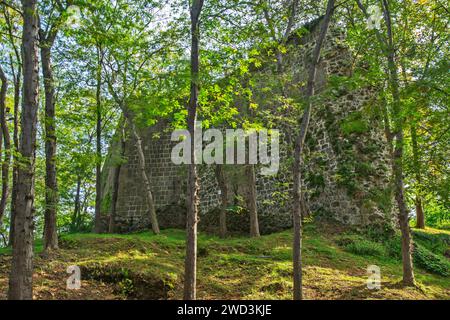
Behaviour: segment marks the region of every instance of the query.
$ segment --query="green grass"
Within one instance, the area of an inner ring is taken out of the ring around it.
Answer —
[[[380,244],[379,243],[368,240],[362,240],[360,241],[351,243],[346,246],[345,249],[352,253],[359,255],[368,256],[381,256],[385,254],[385,248]]]
[[[436,229],[428,229],[426,230],[413,230],[414,246],[413,258],[416,266],[431,273],[443,276],[450,276],[450,263],[444,255],[450,244],[450,235],[444,231],[440,231]],[[375,241],[371,235],[371,240],[359,234],[352,234],[348,235],[344,234],[337,237],[336,242],[345,250],[354,254],[362,256],[373,256],[383,260],[392,259],[401,262],[401,239],[399,234],[384,240]]]
[[[329,232],[309,222],[305,226],[303,243],[304,279],[305,294],[307,299],[425,299],[430,298],[449,299],[450,277],[429,270],[430,253],[438,257],[441,264],[449,261],[441,255],[444,249],[440,239],[447,239],[445,233],[437,230],[414,231],[417,242],[425,251],[420,253],[426,263],[418,261],[415,272],[421,288],[402,289],[398,284],[402,275],[401,259],[389,252],[396,249],[394,240],[378,242],[361,234]],[[37,267],[45,275],[59,264],[63,274],[68,263],[81,266],[84,275],[88,274],[90,278],[112,284],[117,288],[117,294],[124,297],[136,292],[151,291],[148,297],[181,298],[182,293],[185,247],[185,233],[181,230],[167,229],[156,235],[147,232],[123,235],[119,234],[69,234],[61,237],[61,247],[53,261],[38,260]],[[290,299],[292,295],[292,231],[288,230],[254,239],[243,236],[223,239],[203,233],[198,234],[198,294],[200,299]],[[382,275],[382,288],[379,292],[366,289],[367,265],[379,265]],[[37,283],[43,283],[42,288],[46,287],[47,280],[38,278]],[[8,255],[8,249],[0,251]]]
[[[34,242],[34,252],[37,253],[37,254],[42,252],[43,250],[43,243],[42,239],[36,239]],[[0,255],[8,255],[12,254],[12,251],[11,247],[0,247]]]

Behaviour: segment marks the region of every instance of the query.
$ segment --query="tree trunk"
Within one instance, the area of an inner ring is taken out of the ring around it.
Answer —
[[[20,97],[21,76],[22,70],[20,66],[20,60],[19,62],[19,66],[14,82],[14,108],[13,123],[14,127],[13,132],[13,140],[14,148],[13,157],[12,180],[11,205],[10,221],[9,242],[9,246],[12,246],[12,241],[14,237],[15,223],[15,206],[17,193],[18,167],[18,158],[17,153],[19,149],[19,127],[18,123],[19,119]]]
[[[250,219],[250,237],[260,237],[259,227],[256,196],[257,196],[256,189],[256,180],[254,166],[255,165],[249,164],[245,166],[245,173],[247,180],[247,206],[249,211]]]
[[[13,48],[14,53],[18,67],[16,73],[12,57],[10,57],[10,64],[14,82],[14,124],[13,141],[14,147],[13,158],[12,189],[11,196],[10,213],[9,246],[12,246],[12,240],[14,236],[14,228],[15,206],[15,197],[17,193],[17,171],[18,159],[17,155],[18,149],[18,123],[20,99],[21,76],[22,72],[21,63],[22,65],[21,52],[15,44],[13,28],[13,24],[10,16],[7,10],[4,12],[5,20],[9,37],[10,43]]]
[[[1,236],[3,241],[3,245],[6,246],[8,245],[8,241],[7,243],[6,238],[4,234],[0,232],[0,236]]]
[[[9,281],[9,287],[8,298],[12,300],[32,299],[33,251],[34,208],[34,185],[37,117],[39,93],[39,73],[37,39],[38,35],[37,6],[37,0],[22,0],[23,24],[23,34],[22,38],[23,48],[23,99],[20,142],[21,165],[18,167],[17,196],[15,200],[15,230],[13,242],[13,249],[11,271]]]
[[[395,197],[398,203],[399,215],[399,223],[402,236],[402,251],[403,273],[403,284],[406,286],[415,286],[415,279],[413,269],[412,251],[413,251],[412,239],[409,224],[408,209],[405,202],[404,195],[403,168],[403,156],[404,138],[403,134],[404,118],[402,114],[399,87],[399,80],[397,68],[395,62],[395,50],[393,42],[392,28],[390,11],[387,1],[383,0],[383,8],[387,29],[388,42],[387,51],[388,64],[390,83],[393,99],[393,110],[395,127],[394,130],[395,144],[394,142],[393,162],[392,160],[395,186]]]
[[[415,201],[416,211],[416,228],[423,229],[425,228],[425,217],[422,204],[422,182],[421,167],[419,157],[419,152],[417,138],[417,130],[415,124],[411,124],[411,129],[412,147],[413,155],[414,169],[416,177],[416,184],[417,182],[416,189]]]
[[[89,199],[92,192],[90,187],[87,187],[86,184],[83,185],[84,189],[83,195],[83,199],[84,200],[80,201],[80,213],[78,216],[77,224],[79,231],[81,227],[83,220],[83,215],[86,216],[88,216]]]
[[[314,94],[314,89],[318,65],[320,60],[321,49],[327,33],[329,24],[334,11],[334,0],[328,0],[327,9],[315,47],[309,71],[306,94],[305,98],[307,105],[302,118],[300,126],[300,131],[296,141],[294,161],[293,172],[294,179],[293,192],[293,213],[294,229],[293,252],[293,266],[294,272],[293,277],[294,287],[293,300],[303,300],[302,281],[302,215],[301,210],[304,205],[302,205],[302,181],[301,170],[304,144],[309,124],[312,106],[311,98]]]
[[[219,187],[221,191],[221,206],[219,218],[219,233],[221,238],[225,238],[227,234],[226,212],[228,205],[228,188],[226,178],[224,172],[223,165],[217,164],[215,168],[216,179]]]
[[[51,62],[51,48],[53,44],[53,40],[50,42],[43,42],[41,48],[41,59],[44,82],[45,98],[45,141],[46,163],[46,175],[45,179],[46,193],[45,219],[44,228],[44,250],[53,250],[58,249],[57,222],[58,191],[57,187],[56,150],[55,113],[55,92],[52,67]]]
[[[0,155],[2,155],[3,149],[2,151],[3,145],[2,146],[3,141],[3,133],[0,126]],[[4,214],[0,215],[0,228],[2,225],[3,219],[3,215]],[[0,156],[0,163],[4,164],[3,163],[3,161]],[[2,186],[3,188],[3,185]]]
[[[78,231],[78,226],[77,224],[78,222],[81,209],[80,197],[81,189],[81,178],[79,175],[77,178],[77,184],[75,197],[74,204],[74,212],[72,217],[71,226],[71,231],[74,232]]]
[[[111,212],[108,231],[110,233],[114,233],[115,231],[115,221],[117,205],[118,194],[119,184],[119,180],[121,168],[121,165],[119,164],[114,169],[112,198],[111,202]]]
[[[422,205],[422,201],[420,195],[416,195],[415,203],[416,209],[416,228],[423,229],[425,229],[425,217]]]
[[[0,227],[2,224],[3,218],[6,207],[7,201],[9,194],[9,171],[11,154],[10,145],[10,138],[9,131],[6,118],[6,99],[7,87],[8,87],[6,75],[5,75],[1,66],[0,67],[0,78],[1,82],[0,97],[0,122],[2,135],[3,137],[5,157],[2,164],[2,192],[0,202]]]
[[[155,234],[159,234],[160,232],[156,212],[153,195],[151,189],[150,179],[146,173],[145,162],[145,155],[142,148],[142,140],[134,124],[132,115],[126,104],[125,98],[121,99],[116,95],[112,86],[111,82],[108,82],[109,89],[114,98],[116,102],[120,107],[122,111],[127,124],[136,140],[136,145],[138,156],[139,164],[138,168],[145,186],[144,195],[149,212],[151,225],[152,229]]]
[[[289,7],[288,19],[288,23],[287,24],[286,29],[280,42],[280,46],[285,46],[292,31],[295,22],[299,0],[292,0]],[[278,74],[282,74],[283,72],[283,53],[279,50],[281,49],[277,48],[277,70]],[[284,94],[284,88],[282,88],[283,90],[283,96]]]
[[[113,185],[113,191],[111,203],[111,214],[109,226],[109,233],[114,233],[115,231],[115,220],[117,207],[117,203],[119,187],[119,182],[121,167],[121,163],[119,163],[114,170]],[[125,147],[124,128],[122,127],[121,143],[120,145],[121,149],[119,154],[121,159],[124,156],[125,152]]]
[[[403,273],[403,284],[406,286],[415,286],[415,281],[413,269],[412,253],[413,249],[411,234],[409,224],[408,211],[404,199],[403,187],[402,166],[398,162],[401,158],[403,147],[395,147],[394,156],[394,163],[395,191],[395,195],[399,208],[399,222],[402,238],[402,251]],[[397,140],[397,145],[403,138],[403,134],[401,133],[396,134]]]
[[[198,212],[198,204],[199,200],[198,193],[199,186],[197,169],[196,165],[195,142],[194,136],[197,116],[199,85],[199,39],[200,35],[199,24],[199,19],[203,5],[204,0],[193,0],[190,10],[191,24],[191,75],[190,96],[188,114],[188,128],[191,138],[191,157],[188,172],[187,224],[186,255],[185,261],[184,300],[196,300],[196,280],[197,258],[197,234]]]
[[[153,195],[151,189],[151,185],[150,180],[147,174],[145,164],[145,157],[142,146],[142,140],[133,122],[129,118],[129,124],[133,134],[136,140],[136,144],[139,162],[139,169],[142,179],[144,183],[145,193],[145,197],[149,213],[152,230],[155,234],[159,234],[160,232],[159,226],[156,213],[154,200]]]
[[[389,116],[387,103],[385,98],[383,98],[382,110],[384,126],[385,135],[388,143],[389,153],[392,158],[393,150],[393,136],[391,130],[390,118]]]
[[[96,81],[96,190],[95,209],[94,230],[96,233],[100,233],[102,228],[101,223],[101,204],[102,200],[101,179],[102,148],[101,142],[102,124],[102,116],[101,93],[101,71],[103,60],[103,53],[101,49],[97,45],[97,54],[98,60],[97,64]]]

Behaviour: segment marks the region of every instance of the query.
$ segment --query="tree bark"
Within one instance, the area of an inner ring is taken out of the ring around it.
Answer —
[[[423,229],[425,229],[425,215],[423,210],[422,201],[420,195],[416,195],[415,203],[416,209],[416,228]]]
[[[387,1],[383,0],[383,8],[387,31],[387,52],[389,75],[390,85],[393,97],[394,131],[393,133],[395,138],[393,157],[392,161],[395,186],[395,197],[398,204],[399,214],[399,223],[402,236],[402,251],[403,273],[403,284],[406,286],[415,286],[415,279],[413,269],[412,251],[413,251],[412,239],[409,224],[408,210],[404,196],[403,167],[403,159],[404,137],[403,131],[404,125],[404,117],[402,114],[399,87],[399,81],[398,72],[395,61],[395,47],[394,49],[390,10]]]
[[[292,0],[290,5],[289,7],[288,22],[280,44],[281,46],[285,46],[291,33],[295,20],[296,17],[298,4],[299,0]],[[283,72],[283,53],[279,50],[281,49],[277,48],[277,72],[280,74],[284,73]],[[284,87],[283,89],[283,94],[284,92]]]
[[[387,30],[387,39],[380,32],[376,30],[376,35],[379,42],[388,61],[388,66],[389,84],[393,98],[393,129],[390,136],[393,144],[392,153],[392,164],[395,188],[395,196],[399,211],[398,216],[402,240],[403,283],[407,286],[415,286],[415,282],[413,269],[412,252],[413,248],[412,243],[412,239],[409,226],[408,210],[405,203],[404,194],[403,169],[403,150],[404,138],[403,134],[404,120],[401,110],[401,105],[399,89],[399,80],[397,67],[395,61],[395,50],[393,40],[391,18],[389,7],[386,0],[382,0],[383,12]],[[367,18],[369,17],[366,9],[360,0],[356,0],[358,6]]]
[[[149,213],[152,230],[155,234],[159,234],[160,232],[159,226],[157,218],[154,200],[153,195],[151,189],[151,183],[146,171],[145,161],[145,157],[142,146],[142,140],[133,122],[129,118],[129,124],[133,134],[136,140],[136,144],[138,156],[139,163],[139,169],[142,179],[144,183],[145,191],[145,197]]]
[[[14,150],[13,154],[12,185],[11,200],[10,209],[11,207],[10,220],[9,241],[8,245],[12,247],[12,240],[14,236],[14,231],[15,223],[14,225],[15,209],[15,199],[17,192],[17,171],[18,159],[17,155],[19,142],[18,135],[18,129],[20,98],[21,77],[22,71],[22,62],[21,53],[15,44],[13,28],[12,22],[9,13],[6,9],[4,13],[9,39],[15,55],[18,67],[16,73],[12,57],[10,57],[10,62],[14,83],[14,125],[13,138]]]
[[[245,174],[247,178],[247,206],[249,211],[250,219],[250,237],[259,237],[260,235],[258,217],[257,206],[256,195],[257,197],[256,188],[256,181],[254,165],[250,164],[245,165]]]
[[[23,49],[23,101],[21,121],[21,130],[19,150],[22,158],[21,164],[18,168],[18,177],[17,196],[15,200],[15,230],[13,242],[13,247],[11,271],[9,281],[9,287],[8,298],[12,300],[32,299],[33,251],[34,207],[34,189],[35,167],[36,135],[38,103],[39,99],[39,72],[37,40],[38,36],[37,5],[37,0],[22,0],[23,24],[23,33],[22,37]]]
[[[221,191],[221,205],[219,219],[219,234],[221,238],[225,238],[227,234],[226,212],[228,205],[228,188],[226,178],[224,172],[223,165],[217,164],[215,168],[216,179],[219,187]]]
[[[417,130],[415,124],[411,124],[411,133],[412,145],[413,157],[414,169],[416,177],[416,193],[415,197],[416,217],[416,228],[423,229],[425,228],[425,217],[423,209],[422,200],[422,182],[421,167],[419,157],[419,151],[417,137]]]
[[[101,204],[102,200],[101,179],[102,148],[101,140],[102,128],[102,115],[101,92],[101,75],[103,59],[103,52],[98,44],[97,46],[97,59],[96,84],[96,188],[95,209],[94,230],[96,233],[100,233],[102,228],[101,223]]]
[[[0,128],[0,154],[1,156],[3,151],[2,149],[3,147],[3,133],[1,129],[1,126]],[[2,214],[0,217],[0,227],[2,226],[3,216]],[[0,155],[0,162],[2,165],[3,163],[3,158],[2,160]],[[1,199],[1,194],[0,197]],[[0,179],[1,181],[1,177]]]
[[[115,220],[117,207],[117,203],[119,188],[119,181],[121,168],[122,164],[120,162],[116,167],[114,171],[113,184],[113,191],[111,203],[111,214],[109,226],[109,233],[111,233],[115,232]],[[121,158],[124,156],[125,152],[125,146],[124,129],[122,126],[121,138],[121,142],[120,147],[121,147],[120,154],[119,152]]]
[[[188,114],[188,128],[191,138],[191,160],[188,171],[187,225],[186,254],[185,262],[184,297],[185,300],[196,300],[196,281],[197,259],[197,234],[198,212],[198,204],[199,200],[198,193],[199,186],[197,169],[196,165],[195,144],[194,134],[195,130],[197,115],[199,87],[199,39],[200,35],[199,24],[199,20],[203,5],[204,0],[193,0],[190,10],[191,24],[191,75],[190,96]]]
[[[79,217],[81,209],[81,203],[80,199],[81,189],[81,176],[77,176],[77,184],[75,197],[74,204],[74,212],[72,217],[71,226],[71,231],[73,232],[77,231],[79,226],[78,225]]]
[[[115,169],[114,167],[113,186],[113,190],[111,204],[111,214],[109,224],[108,232],[110,233],[114,233],[115,231],[115,221],[117,205],[118,194],[119,184],[119,180],[121,168],[121,167],[120,163]]]
[[[391,131],[391,127],[389,114],[388,109],[387,102],[385,98],[383,98],[382,110],[384,126],[385,135],[388,143],[389,153],[392,158],[393,150],[393,135]]]
[[[13,157],[12,180],[12,189],[10,202],[11,202],[10,224],[9,239],[9,246],[12,246],[15,230],[15,213],[16,211],[15,206],[17,194],[18,166],[18,158],[17,153],[19,149],[19,127],[18,123],[19,119],[20,97],[21,76],[22,70],[19,60],[19,67],[16,75],[14,81],[14,104],[13,127],[13,142],[14,148]]]
[[[46,203],[44,221],[44,250],[53,250],[58,249],[57,222],[58,190],[57,186],[56,151],[56,139],[55,116],[55,93],[53,73],[51,61],[51,48],[54,42],[54,38],[41,42],[41,55],[42,71],[44,80],[45,100],[45,141],[46,163],[46,175],[45,179],[46,193],[45,197]]]
[[[83,199],[84,200],[80,201],[81,206],[80,207],[80,213],[78,216],[77,225],[79,230],[81,228],[83,220],[82,221],[83,215],[88,216],[89,200],[92,190],[89,186],[86,186],[86,182],[83,186],[84,188]]]
[[[294,180],[293,191],[293,213],[294,229],[293,252],[293,273],[294,291],[293,296],[294,300],[299,300],[303,299],[302,282],[302,215],[301,211],[304,206],[302,203],[302,178],[301,171],[303,152],[305,140],[309,125],[312,106],[311,99],[314,94],[314,89],[318,65],[320,60],[321,49],[327,33],[329,24],[334,11],[334,0],[328,0],[326,14],[323,20],[320,32],[314,50],[311,64],[310,66],[305,99],[307,104],[301,121],[299,134],[296,141],[293,171]]]
[[[144,183],[145,190],[144,191],[144,196],[148,207],[152,229],[155,234],[159,234],[160,232],[156,212],[153,195],[151,189],[150,179],[146,173],[145,162],[145,155],[142,148],[142,140],[134,124],[132,115],[126,104],[126,98],[121,99],[115,92],[111,82],[107,81],[110,93],[111,93],[114,99],[121,109],[126,122],[135,138],[138,155],[139,165],[139,170]]]
[[[288,18],[288,22],[285,30],[283,35],[279,38],[275,29],[274,24],[269,12],[269,1],[264,2],[259,4],[262,5],[262,8],[267,25],[273,41],[279,44],[276,49],[276,55],[277,67],[276,71],[280,76],[283,72],[283,54],[281,50],[281,47],[285,46],[289,37],[291,32],[294,25],[296,14],[297,14],[298,0],[292,0],[288,7],[289,7]],[[280,82],[283,95],[285,95],[283,85],[280,78]]]
[[[0,236],[1,236],[3,241],[3,245],[6,246],[8,245],[8,241],[7,243],[6,238],[4,234],[0,232]]]
[[[9,194],[9,171],[11,154],[10,145],[10,136],[6,118],[6,96],[8,85],[6,76],[3,71],[2,67],[0,65],[0,78],[1,82],[0,97],[0,122],[4,145],[5,158],[3,159],[2,168],[2,192],[0,202],[0,227],[2,224],[3,218],[6,207],[7,201]]]

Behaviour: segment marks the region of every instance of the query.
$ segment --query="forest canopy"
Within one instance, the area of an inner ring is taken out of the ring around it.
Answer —
[[[364,118],[367,113],[380,120],[386,154],[376,156],[386,159],[391,195],[379,189],[369,198],[357,186],[357,179],[372,175],[370,160],[357,159],[358,163],[338,164],[338,174],[332,178],[354,198],[368,206],[373,202],[380,208],[394,207],[396,231],[400,236],[404,284],[414,284],[412,255],[414,248],[410,227],[448,229],[450,225],[450,198],[449,7],[444,0],[282,0],[140,0],[1,0],[0,5],[0,90],[1,155],[0,248],[13,247],[12,265],[20,266],[16,280],[33,271],[19,261],[33,257],[33,241],[42,239],[44,250],[59,250],[58,240],[66,234],[117,231],[112,217],[102,217],[118,196],[102,194],[110,168],[129,163],[123,147],[119,153],[115,148],[135,140],[137,174],[143,181],[139,188],[149,219],[149,227],[156,235],[163,229],[146,151],[144,131],[162,122],[167,124],[166,130],[185,129],[193,136],[196,120],[201,121],[205,129],[226,127],[259,130],[264,129],[293,128],[285,148],[290,160],[285,162],[292,191],[278,197],[291,202],[294,270],[293,289],[295,300],[302,297],[302,232],[305,215],[318,216],[320,212],[308,207],[309,194],[305,189],[312,184],[318,188],[328,183],[317,168],[315,175],[305,174],[310,156],[313,119],[318,106],[338,99],[341,91],[373,89],[375,93],[369,108],[354,113],[335,127],[328,113],[321,118],[324,124],[342,135],[334,139],[334,152],[351,153],[365,143],[358,138],[376,127]],[[188,166],[182,185],[186,190],[186,259],[184,299],[196,299],[197,228],[200,192],[203,184],[199,167],[193,163]],[[248,213],[250,236],[259,238],[257,171],[251,163],[233,175],[247,178],[249,199],[245,204],[238,198],[233,205],[227,202],[232,190],[227,190],[226,167],[217,166],[215,173],[220,190],[217,227],[219,236],[228,236],[226,216],[238,212]],[[336,29],[344,34],[339,54],[349,54],[351,73],[328,76],[327,90],[320,89],[323,62],[331,56],[325,45]],[[292,54],[301,48],[309,50],[303,66],[292,64]],[[28,297],[30,291],[19,288],[11,295],[16,298]],[[304,78],[296,78],[295,69],[305,68]],[[192,141],[192,160],[196,157]],[[309,38],[310,48],[303,41]]]

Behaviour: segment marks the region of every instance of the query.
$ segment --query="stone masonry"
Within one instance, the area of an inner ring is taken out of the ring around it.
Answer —
[[[355,87],[350,85],[355,66],[353,55],[345,43],[345,34],[337,27],[332,27],[326,39],[318,72],[316,88],[319,97],[315,103],[307,139],[307,151],[305,155],[305,198],[311,213],[319,218],[331,219],[347,225],[362,227],[373,225],[385,228],[393,224],[393,201],[390,179],[389,153],[377,102],[377,89],[369,87]],[[293,143],[297,130],[296,121],[284,121],[298,118],[299,111],[287,101],[282,109],[270,97],[283,94],[295,101],[300,101],[307,75],[306,71],[318,31],[317,23],[308,26],[309,32],[302,36],[296,35],[289,38],[289,49],[284,58],[284,75],[287,80],[282,91],[277,85],[271,87],[267,80],[273,77],[273,65],[267,64],[254,72],[258,75],[253,88],[259,109],[268,111],[278,120],[271,120],[273,127],[281,130],[281,164],[279,174],[272,176],[261,176],[257,165],[257,204],[261,233],[268,233],[292,227],[291,215],[292,163]],[[185,228],[186,167],[173,164],[170,158],[171,150],[175,143],[170,141],[170,133],[164,120],[141,132],[148,174],[151,180],[160,227]],[[111,159],[118,148],[118,143],[111,143],[110,159],[104,165],[103,212],[105,228],[115,204],[114,232],[131,232],[149,228],[149,219],[143,192],[143,185],[138,170],[138,160],[135,143],[131,137],[127,136],[121,161],[115,163]],[[243,175],[243,166],[225,166],[229,195],[228,227],[231,232],[249,232],[249,219],[245,206],[246,184]],[[214,166],[200,165],[199,169],[201,185],[200,196],[200,229],[216,231],[218,227],[218,209],[221,197]],[[114,171],[119,166],[117,201],[113,205],[112,200]]]

